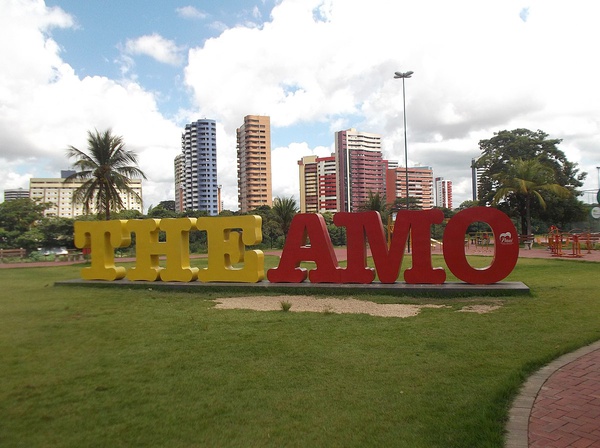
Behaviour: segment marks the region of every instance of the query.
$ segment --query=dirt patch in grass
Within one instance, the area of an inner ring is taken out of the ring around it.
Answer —
[[[221,298],[215,299],[217,309],[245,309],[259,311],[275,311],[282,310],[282,302],[290,303],[289,312],[313,312],[342,314],[346,313],[355,314],[366,314],[383,317],[398,317],[403,318],[417,316],[423,308],[450,308],[444,305],[427,304],[423,305],[405,304],[382,304],[350,298],[320,298],[308,296],[250,296],[246,297]],[[500,306],[473,305],[464,307],[461,311],[465,311],[481,313],[493,311]]]
[[[471,312],[481,314],[488,313],[496,310],[500,308],[502,306],[498,305],[469,305],[471,306],[466,306],[459,310],[457,311],[462,312]]]

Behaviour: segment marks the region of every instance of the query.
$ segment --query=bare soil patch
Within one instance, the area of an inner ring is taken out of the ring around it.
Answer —
[[[215,309],[245,309],[257,311],[277,311],[282,310],[282,301],[291,304],[289,312],[311,312],[345,314],[368,314],[373,316],[406,318],[418,315],[423,308],[450,308],[444,305],[426,304],[422,305],[406,304],[382,304],[350,298],[320,298],[309,296],[248,296],[246,297],[218,298],[214,300],[217,304]],[[482,313],[492,311],[500,306],[476,305],[464,307],[461,311]]]
[[[469,312],[481,314],[488,313],[496,310],[500,308],[502,306],[498,305],[471,305],[463,307],[463,308],[457,311],[462,312]]]

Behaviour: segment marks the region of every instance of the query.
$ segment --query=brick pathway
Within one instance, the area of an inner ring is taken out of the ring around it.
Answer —
[[[507,427],[508,436],[505,448],[583,448],[600,447],[600,341],[559,358],[541,369],[529,378],[515,401],[511,410]]]
[[[548,447],[600,447],[600,348],[566,365],[555,372],[542,387],[535,401],[529,420],[529,447]]]

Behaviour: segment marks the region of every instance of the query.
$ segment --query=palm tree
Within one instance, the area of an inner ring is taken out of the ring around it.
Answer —
[[[375,192],[369,191],[367,199],[363,202],[359,208],[360,211],[375,211],[379,212],[383,223],[387,223],[387,219],[390,209],[390,208],[385,202],[385,197],[379,192]]]
[[[493,199],[493,203],[497,204],[502,200],[510,197],[514,197],[518,205],[522,223],[522,230],[527,235],[531,235],[532,230],[531,225],[531,209],[532,201],[534,197],[545,210],[546,204],[541,192],[547,191],[561,197],[567,197],[571,194],[570,190],[556,183],[553,170],[548,166],[543,164],[538,158],[527,160],[510,158],[509,162],[509,166],[507,170],[492,177],[499,183],[499,187],[496,192]]]
[[[298,211],[297,205],[295,200],[291,197],[287,198],[276,197],[273,202],[272,212],[273,212],[275,220],[279,223],[283,235],[287,235],[293,218]]]
[[[67,154],[69,158],[75,158],[74,168],[79,169],[76,173],[70,176],[65,180],[84,180],[83,184],[74,191],[73,201],[82,201],[88,214],[92,204],[94,204],[99,216],[104,215],[106,220],[110,219],[110,211],[125,207],[119,193],[126,192],[141,198],[129,185],[129,179],[139,177],[146,179],[145,175],[137,166],[137,156],[134,152],[127,150],[122,137],[113,135],[110,129],[101,133],[88,131],[88,144],[87,153],[72,146],[67,147]]]

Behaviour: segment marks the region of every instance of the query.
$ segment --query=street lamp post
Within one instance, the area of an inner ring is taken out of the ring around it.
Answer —
[[[407,145],[407,135],[406,114],[405,91],[405,79],[409,78],[413,75],[414,71],[409,71],[405,72],[395,72],[394,79],[402,79],[403,110],[404,132],[404,142],[405,164],[405,178],[406,200],[406,208],[408,211],[410,207],[409,202],[409,179],[408,168]],[[408,241],[408,254],[411,251],[410,246],[411,245],[410,238],[410,234],[409,232]]]
[[[409,210],[409,180],[408,169],[407,146],[407,134],[406,115],[405,92],[405,79],[409,78],[413,75],[414,71],[409,71],[405,72],[395,72],[394,79],[402,79],[403,107],[404,134],[405,175],[406,201],[406,209]]]

